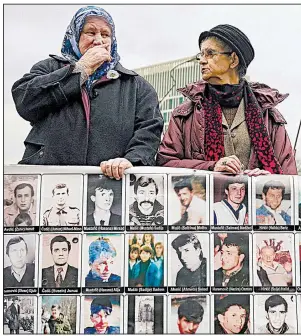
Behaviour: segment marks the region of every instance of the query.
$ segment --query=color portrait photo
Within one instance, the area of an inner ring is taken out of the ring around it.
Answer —
[[[266,176],[260,176],[253,179],[256,183],[256,188],[253,193],[254,198],[256,194],[256,225],[289,225],[293,224],[292,216],[294,215],[292,199],[292,177],[283,175],[270,175]]]
[[[75,288],[79,287],[79,283],[81,259],[81,235],[77,234],[42,234],[40,242],[40,287],[47,288]]]
[[[83,236],[82,265],[82,287],[121,287],[123,282],[123,269],[124,251],[123,240],[124,236],[121,234],[87,234]]]
[[[123,303],[122,305],[123,298],[122,296],[114,295],[96,295],[94,296],[83,296],[81,305],[82,309],[81,319],[81,334],[123,334]]]
[[[272,232],[268,233],[257,233],[253,235],[253,258],[254,280],[254,286],[279,286],[288,287],[295,286],[295,266],[294,239],[294,234],[284,233],[275,233]]]
[[[126,241],[128,248],[128,254],[125,263],[126,271],[127,287],[163,287],[165,283],[167,262],[166,255],[166,234],[154,233],[138,233],[136,234],[126,234]]]
[[[79,297],[73,296],[40,296],[39,315],[39,333],[44,334],[74,334],[78,333],[79,321],[78,323],[80,305],[79,304]]]
[[[208,217],[208,212],[206,199],[208,198],[206,190],[207,183],[206,180],[206,176],[198,175],[169,175],[168,202],[168,219],[169,225],[207,225]]]
[[[210,334],[210,309],[209,296],[203,295],[186,295],[180,294],[178,295],[169,295],[168,312],[168,333],[175,334]]]
[[[27,227],[34,226],[39,226],[39,212],[40,190],[40,175],[4,175],[4,210],[3,214],[4,218],[4,227],[14,227],[23,226]]]

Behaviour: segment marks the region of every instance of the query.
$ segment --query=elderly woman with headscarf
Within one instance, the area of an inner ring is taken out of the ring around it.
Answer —
[[[125,169],[135,165],[140,166],[154,165],[163,126],[163,121],[158,105],[158,97],[152,86],[135,72],[126,69],[120,65],[113,20],[105,10],[94,6],[87,6],[78,10],[67,29],[61,51],[63,57],[52,55],[48,58],[34,65],[29,73],[25,75],[13,85],[12,92],[17,111],[23,118],[31,123],[32,128],[25,141],[26,149],[20,164],[51,165],[87,165],[96,166],[100,164],[104,174],[120,179]]]
[[[236,174],[243,172],[251,176],[270,174],[297,174],[296,163],[290,141],[284,126],[286,122],[275,106],[281,102],[288,96],[277,91],[264,84],[256,83],[250,83],[242,77],[246,74],[246,70],[254,57],[254,50],[247,36],[237,28],[230,25],[219,25],[208,31],[203,32],[199,37],[200,52],[197,56],[200,62],[203,80],[189,85],[179,90],[188,99],[174,110],[169,126],[159,150],[157,157],[157,163],[162,166],[173,167],[180,167]]]

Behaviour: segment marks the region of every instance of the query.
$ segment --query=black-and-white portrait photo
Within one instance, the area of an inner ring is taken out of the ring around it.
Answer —
[[[210,308],[209,296],[203,295],[196,295],[181,294],[177,295],[169,295],[168,310],[168,334],[210,334]]]
[[[289,225],[293,224],[292,219],[293,212],[292,205],[292,177],[284,175],[269,175],[267,176],[260,176],[255,178],[256,186],[255,192],[253,192],[254,198],[256,195],[256,225]]]
[[[165,301],[165,297],[161,295],[152,296],[146,295],[128,295],[126,298],[126,305],[125,314],[126,318],[127,328],[125,332],[128,334],[164,334],[164,323],[166,318]]]
[[[4,334],[35,334],[37,327],[37,296],[4,296],[4,326],[3,330]]]
[[[83,184],[83,175],[77,174],[72,175],[68,174],[54,175],[51,174],[42,176],[41,220],[42,226],[58,226],[62,227],[67,226],[78,226],[82,225],[82,206]]]
[[[296,295],[278,294],[262,295],[254,295],[254,307],[256,307],[254,314],[254,333],[261,334],[297,334],[297,316]]]
[[[249,196],[249,186],[248,186],[250,179],[246,175],[228,176],[229,175],[215,174],[213,178],[214,197],[213,202],[213,225],[251,225],[249,209],[251,200]]]
[[[28,288],[37,286],[36,280],[37,278],[37,253],[38,235],[32,234],[24,234],[20,235],[17,234],[13,235],[4,235],[4,265],[3,284],[4,288]]]
[[[168,245],[169,249],[168,253],[169,259],[169,286],[184,287],[202,287],[209,286],[209,279],[208,275],[209,267],[208,263],[209,257],[209,234],[205,233],[185,233],[181,234],[169,234],[169,240]]]
[[[155,174],[157,175],[151,175],[131,174],[126,177],[128,178],[127,203],[128,217],[129,225],[135,225],[142,226],[157,225],[161,226],[166,225],[165,220],[165,182],[165,175]]]
[[[3,214],[5,227],[14,227],[23,226],[27,227],[39,225],[39,217],[38,217],[40,193],[40,175],[4,175],[4,210]]]
[[[248,334],[252,333],[253,319],[252,300],[252,296],[244,294],[231,294],[227,295],[221,294],[216,295],[212,295],[213,307],[213,321],[214,327],[211,333],[218,334]]]
[[[81,244],[81,235],[77,234],[63,234],[42,234],[40,244],[40,287],[47,288],[78,288],[80,271],[79,268],[81,264],[81,252],[80,248]]]
[[[87,203],[86,210],[86,226],[122,226],[122,181],[113,180],[103,175],[88,175],[87,182]]]
[[[168,210],[169,225],[203,225],[207,224],[207,205],[206,201],[207,197],[206,190],[206,175],[173,175],[169,177],[168,203],[169,205]]]
[[[295,285],[294,266],[295,262],[294,243],[294,235],[289,233],[278,233],[270,232],[268,233],[257,233],[253,235],[253,265],[255,282],[253,286],[277,286],[290,287]]]
[[[241,232],[230,232],[226,233],[213,233],[213,243],[211,246],[211,251],[213,258],[213,270],[211,279],[212,281],[212,285],[216,287],[247,287],[251,285],[251,274],[250,269],[251,261],[250,242],[251,236],[249,233]]]

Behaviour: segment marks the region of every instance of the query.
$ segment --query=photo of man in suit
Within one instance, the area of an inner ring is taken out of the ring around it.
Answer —
[[[110,211],[114,201],[114,194],[113,183],[117,183],[117,181],[113,181],[108,178],[104,176],[100,176],[96,181],[93,187],[93,191],[90,197],[91,201],[93,202],[95,207],[93,212],[87,216],[87,221],[86,226],[121,226],[121,216]]]
[[[71,249],[71,244],[65,236],[59,235],[54,237],[51,241],[50,245],[50,249],[54,264],[52,266],[42,269],[42,287],[47,288],[71,288],[78,287],[78,269],[68,264],[68,260]]]
[[[24,239],[20,236],[15,236],[9,240],[6,246],[6,254],[10,261],[11,265],[4,268],[3,284],[5,288],[18,287],[16,288],[29,287],[34,287],[35,271],[35,267],[34,263],[27,263],[28,248],[27,244]]]

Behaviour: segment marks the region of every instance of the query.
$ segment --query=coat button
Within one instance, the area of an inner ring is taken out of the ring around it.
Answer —
[[[41,151],[39,154],[40,157],[42,157],[44,153],[44,151]]]
[[[197,109],[200,110],[201,109],[201,105],[199,104],[197,104]]]
[[[235,138],[236,137],[236,133],[234,132],[232,132],[231,135],[232,138]]]

